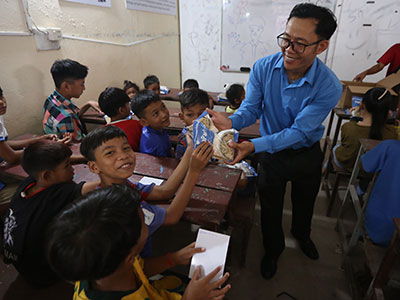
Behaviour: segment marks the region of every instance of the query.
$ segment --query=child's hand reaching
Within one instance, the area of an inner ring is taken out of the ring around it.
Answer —
[[[68,132],[62,134],[62,139],[58,139],[59,144],[60,143],[63,143],[69,145],[72,141],[73,136],[72,133]]]
[[[194,254],[203,252],[206,250],[203,248],[195,248],[195,241],[187,246],[175,252],[170,254],[170,259],[172,264],[175,265],[188,265],[191,259]]]
[[[193,151],[190,163],[189,168],[192,171],[196,171],[200,172],[207,164],[208,162],[211,158],[213,154],[213,149],[212,145],[208,142],[203,142]]]
[[[207,300],[211,299],[218,300],[223,299],[225,295],[231,287],[228,283],[224,288],[220,289],[218,288],[223,285],[228,278],[230,273],[225,273],[222,278],[214,282],[210,282],[217,274],[221,269],[221,267],[218,267],[213,271],[206,276],[199,279],[200,271],[200,267],[198,267],[194,273],[192,278],[187,287],[183,296],[182,300]]]
[[[101,110],[97,102],[93,101],[88,101],[88,103],[91,107],[97,111],[102,114],[104,114]]]

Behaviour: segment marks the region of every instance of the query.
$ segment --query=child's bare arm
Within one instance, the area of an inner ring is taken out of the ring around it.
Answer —
[[[100,181],[96,181],[94,182],[85,182],[82,188],[81,194],[84,195],[85,195],[90,192],[96,189],[96,188],[100,183]]]
[[[217,274],[220,271],[221,267],[218,267],[213,271],[206,276],[202,278],[198,278],[200,274],[200,267],[198,267],[194,273],[192,278],[187,287],[183,296],[182,300],[207,300],[211,299],[218,300],[223,299],[225,295],[231,287],[228,283],[223,289],[219,289],[225,282],[229,278],[229,273],[225,273],[223,277],[215,282],[210,282]]]
[[[39,136],[31,138],[19,140],[11,140],[7,141],[8,145],[13,149],[16,150],[23,149],[23,148],[28,146],[39,140],[44,139],[46,139],[50,140],[57,141],[57,135],[55,134],[47,134],[45,135]]]
[[[179,265],[188,265],[191,259],[194,254],[203,252],[206,250],[203,248],[195,248],[195,241],[187,246],[175,252],[170,253],[163,256],[158,257],[146,258],[144,266],[144,272],[148,278],[156,274],[158,274],[174,266]]]
[[[1,141],[0,144],[0,156],[2,159],[8,163],[13,164],[19,164],[21,161],[23,150],[14,150],[10,147],[6,141]]]
[[[193,153],[190,161],[190,165],[184,181],[179,191],[167,209],[166,214],[163,225],[169,225],[176,224],[180,220],[189,201],[194,187],[201,172],[207,164],[213,154],[212,147],[209,142],[203,142]]]
[[[159,186],[155,186],[151,192],[148,196],[146,200],[151,202],[153,200],[166,200],[171,198],[174,194],[182,182],[185,177],[186,172],[187,172],[193,150],[193,147],[188,147],[185,153],[177,167],[165,183]]]

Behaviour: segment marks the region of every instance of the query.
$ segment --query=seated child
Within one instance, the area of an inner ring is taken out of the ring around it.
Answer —
[[[160,95],[160,82],[158,78],[154,75],[150,75],[146,77],[143,82],[144,84],[144,88],[152,91],[158,96]]]
[[[170,126],[169,111],[157,94],[149,90],[141,90],[133,98],[131,104],[131,109],[135,115],[139,118],[139,122],[143,125],[142,134],[140,142],[140,152],[161,157],[169,157],[173,156],[172,145],[168,134],[164,127]]]
[[[148,277],[158,274],[174,265],[189,263],[192,255],[206,250],[201,248],[194,248],[194,244],[166,256],[142,259],[139,255],[147,238],[148,232],[143,213],[140,208],[141,194],[123,185],[114,185],[106,188],[99,189],[89,194],[66,209],[56,218],[49,229],[49,233],[47,241],[47,254],[49,262],[53,268],[61,277],[68,281],[76,281],[74,299],[88,300],[113,299],[121,299],[177,300],[181,299],[192,300],[221,299],[230,288],[230,284],[218,289],[228,278],[228,273],[214,283],[209,282],[221,268],[219,267],[203,278],[199,279],[200,268],[197,269],[183,296],[177,293],[166,291],[167,283],[161,279],[150,283]]]
[[[126,80],[124,81],[124,85],[123,89],[124,91],[128,96],[131,101],[133,97],[139,90],[139,89],[138,85],[128,80]]]
[[[106,88],[100,95],[98,100],[100,108],[105,114],[111,118],[111,122],[107,125],[113,125],[118,127],[122,129],[126,134],[130,145],[134,151],[139,152],[140,141],[143,127],[138,120],[133,120],[129,118],[130,114],[130,100],[128,96],[122,89],[116,88]]]
[[[149,201],[160,200],[169,200],[175,193],[183,181],[182,185],[178,192],[166,210],[157,206],[150,205],[146,202],[142,202],[142,207],[146,216],[146,223],[149,227],[149,236],[162,225],[167,225],[176,224],[180,219],[189,201],[196,182],[201,171],[207,164],[212,155],[212,146],[208,143],[203,143],[193,152],[193,148],[189,148],[176,168],[167,181],[157,187],[153,184],[145,185],[138,182],[133,183],[127,179],[132,176],[136,162],[136,157],[129,144],[125,133],[117,127],[111,126],[105,126],[94,130],[87,135],[83,140],[80,147],[81,153],[86,157],[90,171],[99,175],[101,182],[99,187],[103,187],[115,184],[126,184],[141,192],[143,200]],[[151,253],[151,245],[149,240],[145,247],[143,255],[148,257]]]
[[[70,203],[82,194],[94,189],[99,182],[77,184],[73,182],[74,171],[70,162],[71,150],[66,144],[45,140],[40,140],[25,149],[22,160],[22,165],[29,177],[21,183],[11,201],[4,226],[4,253],[5,261],[13,264],[23,278],[32,285],[42,287],[49,286],[56,283],[59,279],[51,269],[46,260],[44,240],[47,227],[51,220],[63,209],[66,204]]]
[[[191,125],[204,111],[209,106],[208,95],[205,91],[197,88],[192,88],[185,91],[179,96],[181,107],[181,111],[178,116],[185,122],[185,126]],[[179,159],[182,157],[187,147],[186,134],[188,130],[187,127],[185,127],[178,137],[177,144],[175,152],[175,157]]]
[[[44,104],[44,108],[43,129],[45,133],[55,133],[60,139],[67,133],[71,133],[74,141],[80,141],[85,133],[79,117],[86,112],[91,107],[100,112],[101,112],[96,102],[91,101],[79,108],[72,102],[71,98],[79,98],[85,89],[85,79],[88,73],[88,68],[75,61],[68,59],[63,60],[56,60],[51,68],[51,72],[55,85],[55,90],[46,100]]]
[[[10,164],[19,164],[21,160],[23,151],[22,149],[39,140],[44,139],[53,140],[57,140],[56,135],[52,134],[45,135],[32,138],[28,139],[18,140],[8,140],[8,134],[4,122],[2,115],[6,113],[7,107],[7,102],[5,97],[4,97],[2,89],[0,87],[0,161],[4,161]],[[5,175],[0,175],[0,204],[5,204],[10,202],[12,196],[15,192],[17,188],[20,181],[9,177]]]
[[[183,87],[184,91],[188,90],[192,88],[199,88],[199,83],[194,79],[188,79],[184,82]],[[211,96],[208,95],[209,106],[207,106],[211,109],[215,108],[214,107],[214,102]]]
[[[400,217],[400,204],[399,200],[400,190],[400,159],[399,155],[400,151],[400,141],[392,140],[387,140],[382,142],[377,146],[362,156],[361,160],[363,169],[368,172],[380,172],[374,186],[370,196],[366,211],[365,221],[365,225],[368,235],[374,243],[385,246],[389,245],[395,229],[393,222],[393,217]]]
[[[386,124],[386,122],[391,101],[391,96],[388,90],[384,88],[372,88],[366,92],[360,106],[361,121],[356,121],[352,120],[341,127],[341,143],[336,146],[333,150],[335,163],[340,167],[345,169],[351,172],[353,168],[360,146],[359,138],[367,138],[381,140],[392,139],[396,139],[397,135],[393,126]]]
[[[235,113],[236,111],[240,106],[242,102],[245,98],[245,92],[244,87],[240,84],[232,84],[228,89],[226,92],[226,96],[229,103],[229,104],[226,108],[226,112],[229,113]]]

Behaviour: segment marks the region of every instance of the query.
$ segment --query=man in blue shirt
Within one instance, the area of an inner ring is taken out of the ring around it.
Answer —
[[[251,153],[261,153],[259,184],[258,187],[261,206],[262,231],[265,254],[261,262],[261,275],[267,279],[272,278],[277,271],[277,261],[286,246],[282,226],[282,216],[284,196],[287,182],[292,181],[292,222],[291,233],[299,242],[300,248],[310,259],[319,259],[318,251],[310,238],[311,222],[315,200],[319,190],[323,157],[319,143],[324,131],[322,124],[327,115],[339,100],[342,90],[341,85],[335,74],[322,63],[316,56],[326,50],[329,44],[329,40],[336,28],[336,18],[330,10],[308,3],[303,3],[295,6],[291,12],[284,32],[277,37],[281,52],[258,60],[254,65],[247,85],[246,98],[236,113],[228,118],[221,113],[209,111],[216,126],[220,129],[234,128],[239,130],[252,124],[259,118],[261,137],[238,144],[232,142],[231,146],[237,150],[236,159],[231,163],[236,163]]]

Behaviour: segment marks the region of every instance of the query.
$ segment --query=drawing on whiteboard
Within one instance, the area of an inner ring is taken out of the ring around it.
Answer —
[[[238,2],[238,3],[233,9],[233,10],[232,14],[228,16],[228,21],[232,24],[240,24],[245,22],[246,20],[246,14],[248,7],[248,1],[246,0],[242,0]]]
[[[249,34],[250,40],[241,47],[240,52],[241,57],[241,61],[244,66],[249,66],[253,63],[259,58],[264,57],[267,53],[267,48],[261,38],[261,36],[264,30],[264,20],[260,17],[255,17],[248,20],[248,24]]]

